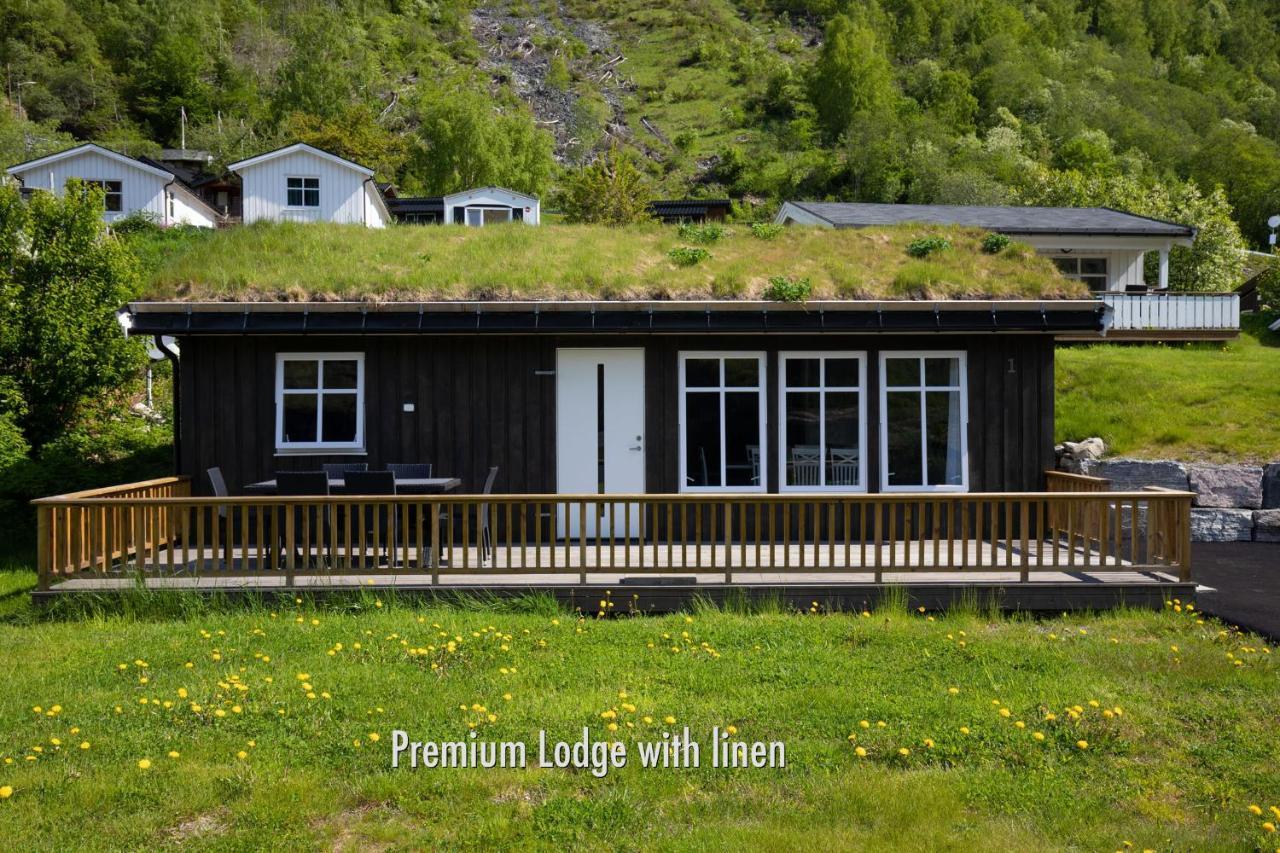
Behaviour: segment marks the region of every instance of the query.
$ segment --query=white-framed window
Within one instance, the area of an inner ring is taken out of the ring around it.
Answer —
[[[866,352],[784,352],[779,355],[779,410],[781,491],[866,491],[865,466],[866,428]]]
[[[1104,291],[1108,289],[1109,280],[1108,273],[1108,259],[1104,257],[1093,257],[1070,255],[1050,258],[1063,276],[1083,282],[1093,291]]]
[[[881,466],[881,491],[966,491],[968,487],[967,430],[968,425],[966,355],[963,351],[885,352],[880,355]]]
[[[513,217],[512,208],[506,207],[478,206],[467,206],[465,210],[465,221],[468,226],[477,227],[492,224],[506,223],[512,221]]]
[[[123,212],[123,196],[122,181],[114,180],[85,179],[81,183],[86,187],[100,187],[104,193],[104,208],[106,212],[111,213]]]
[[[765,355],[761,352],[681,352],[678,361],[679,380],[680,485],[683,492],[731,491],[736,492],[766,491],[766,480]]]
[[[326,353],[278,353],[276,368],[276,445],[278,450],[362,450],[364,442],[364,354],[353,352]]]
[[[287,184],[287,207],[320,207],[319,177],[312,177],[290,176],[286,178]]]

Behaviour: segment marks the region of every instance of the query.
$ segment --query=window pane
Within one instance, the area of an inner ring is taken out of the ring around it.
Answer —
[[[293,207],[302,206],[302,193],[301,189],[297,189],[290,187],[287,192],[287,205]]]
[[[888,466],[887,481],[890,486],[903,486],[922,485],[921,454],[921,431],[919,397],[919,392],[888,392],[887,396],[887,428]]]
[[[287,443],[302,442],[313,442],[317,440],[316,430],[317,394],[288,394],[283,396],[283,441]]]
[[[686,427],[685,442],[687,486],[720,486],[720,396],[718,392],[696,392],[686,394]]]
[[[326,361],[324,363],[324,388],[329,389],[355,389],[357,385],[358,369],[356,360]]]
[[[961,467],[962,427],[960,419],[960,395],[958,391],[938,392],[926,392],[928,485],[960,485],[963,480]]]
[[[829,387],[859,387],[859,360],[851,358],[830,358],[825,361],[825,384]]]
[[[818,392],[789,392],[786,397],[786,442],[784,465],[787,485],[819,485],[820,451],[820,396]]]
[[[860,395],[852,392],[828,392],[825,399],[826,433],[826,486],[855,486],[859,484],[861,459],[859,440],[860,410]]]
[[[959,360],[955,358],[926,358],[925,363],[925,370],[926,384],[930,386],[959,386]]]
[[[818,387],[820,383],[820,360],[816,358],[787,358],[785,362],[785,379],[788,387]]]
[[[1080,268],[1081,274],[1088,275],[1106,275],[1107,271],[1107,258],[1080,258]]]
[[[319,207],[319,191],[317,187],[313,189],[305,189],[303,194],[304,198],[303,202],[304,206],[313,207]]]
[[[725,360],[725,385],[731,387],[756,387],[760,385],[759,370],[759,360],[754,358],[745,359],[729,358]]]
[[[284,389],[313,389],[318,387],[318,365],[317,361],[287,360],[283,363],[283,369]]]
[[[720,387],[720,363],[718,359],[700,359],[690,358],[685,361],[685,381],[686,387]]]
[[[759,420],[760,395],[758,391],[746,392],[726,392],[725,397],[725,418],[727,467],[726,486],[751,486],[758,485],[759,469],[759,449],[760,443]]]
[[[886,385],[891,386],[918,386],[920,382],[920,360],[916,358],[887,358],[886,363]]]
[[[303,188],[310,189],[318,189],[319,185],[319,178],[307,178],[303,179]]]
[[[357,409],[357,398],[355,394],[325,394],[323,404],[322,440],[326,442],[353,442],[356,437]]]
[[[1070,276],[1078,275],[1078,258],[1069,258],[1057,257],[1051,259],[1054,264],[1063,275]]]
[[[1087,285],[1090,290],[1096,292],[1106,290],[1108,285],[1108,279],[1104,276],[1082,276],[1080,280]]]
[[[291,177],[287,179],[287,187],[290,189],[301,189],[302,185],[302,178]]]

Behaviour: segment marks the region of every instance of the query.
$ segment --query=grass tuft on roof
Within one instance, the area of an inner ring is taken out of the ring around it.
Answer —
[[[910,224],[855,230],[789,227],[772,239],[759,239],[747,225],[728,225],[726,235],[708,248],[709,256],[682,265],[680,248],[687,245],[674,227],[656,223],[622,228],[583,225],[397,226],[380,230],[338,225],[284,222],[197,233],[167,243],[154,257],[145,298],[159,300],[228,301],[316,301],[359,300],[377,302],[447,300],[643,300],[762,299],[772,277],[810,280],[813,299],[1048,299],[1085,297],[1086,288],[1061,276],[1049,261],[1017,242],[995,255],[982,252],[983,230]],[[909,243],[929,236],[946,236],[952,247],[918,260],[907,253]]]

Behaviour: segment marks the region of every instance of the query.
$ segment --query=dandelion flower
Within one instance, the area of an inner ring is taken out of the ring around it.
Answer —
[[[1019,729],[1024,729],[1025,727],[1025,722],[1019,720],[1015,722],[1015,726]]]
[[[1011,716],[1011,711],[1007,708],[1001,708],[999,711],[1000,716],[1007,718]]]
[[[731,736],[736,735],[738,731],[735,725],[730,725],[726,727],[726,732]]]
[[[237,752],[237,759],[244,760],[248,758],[248,753],[243,750]]]
[[[1276,832],[1276,826],[1271,822],[1264,822],[1261,827],[1266,831],[1272,833]]]
[[[966,726],[962,726],[959,730],[964,736],[970,734],[970,729]]]
[[[14,791],[13,786],[5,785],[0,787],[0,799],[8,799],[13,795]]]
[[[958,687],[949,687],[947,692],[951,695],[956,695],[960,692]]]
[[[855,754],[860,758],[865,758],[867,755],[867,750],[863,747],[860,746],[855,748]]]
[[[1037,741],[1045,741],[1045,735],[1041,732],[1037,731],[1031,736]]]
[[[368,739],[372,742],[378,742],[380,739],[380,734],[376,732],[369,732]]]
[[[1079,749],[1084,750],[1088,748],[1088,742],[1082,739],[1077,741],[1076,744]]]
[[[923,745],[927,748],[932,749],[935,745],[932,739],[927,738],[923,740]]]
[[[1255,804],[1252,804],[1247,807],[1249,811],[1256,816],[1260,816],[1264,813],[1261,807]]]
[[[79,745],[79,749],[86,750],[90,749],[91,745],[89,741],[84,741]]]
[[[870,728],[870,723],[866,720],[862,720],[859,722],[859,726],[864,729]]]
[[[671,715],[667,715],[663,720],[664,723],[668,725],[672,725],[676,723],[676,718]]]
[[[910,751],[907,747],[902,747],[898,749],[898,754],[901,756],[906,757],[910,755]]]
[[[138,768],[142,770],[147,770],[151,767],[151,763],[150,759],[144,758],[137,762]]]
[[[168,751],[168,757],[171,759],[177,759],[180,757],[180,753],[176,750]]]

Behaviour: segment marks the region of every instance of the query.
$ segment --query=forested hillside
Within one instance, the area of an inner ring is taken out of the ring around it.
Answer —
[[[479,0],[0,0],[0,52],[8,107],[0,118],[0,156],[12,163],[87,138],[133,152],[178,144],[185,110],[187,148],[208,148],[223,162],[299,137],[353,156],[409,191],[440,192],[490,180],[543,194],[555,189],[561,169],[586,161],[613,141],[637,153],[661,193],[743,196],[762,213],[782,197],[985,203],[1105,203],[1207,223],[1228,212],[1255,245],[1266,240],[1265,218],[1280,208],[1280,4],[1264,0]]]

